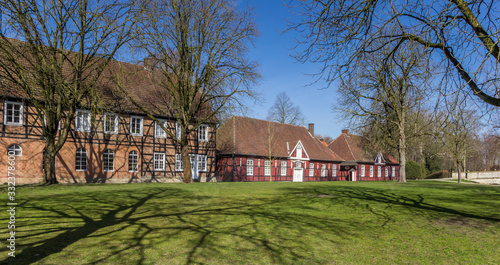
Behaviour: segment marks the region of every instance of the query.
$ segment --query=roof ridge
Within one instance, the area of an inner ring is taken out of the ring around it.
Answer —
[[[285,126],[293,126],[306,129],[306,130],[308,129],[304,126],[300,125],[296,125],[292,124],[282,123],[274,121],[265,120],[251,117],[241,116],[237,115],[233,115],[232,117],[248,119],[250,119],[258,121],[272,123]]]

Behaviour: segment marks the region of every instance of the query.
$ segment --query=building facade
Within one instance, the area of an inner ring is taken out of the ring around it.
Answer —
[[[183,180],[183,169],[179,146],[159,125],[143,113],[139,112],[123,102],[118,102],[107,110],[103,110],[95,113],[83,107],[77,110],[75,119],[71,124],[67,141],[56,157],[55,168],[58,181],[64,183],[117,183],[140,182],[175,182]],[[42,130],[43,114],[38,113],[28,98],[21,97],[6,93],[4,88],[0,100],[0,170],[5,173],[9,164],[8,153],[16,155],[10,157],[15,160],[16,183],[21,184],[38,183],[43,180],[43,163],[44,141]],[[215,123],[200,124],[189,136],[191,167],[194,181],[209,181],[214,177],[215,163]],[[156,112],[155,116],[176,137],[180,137],[176,119],[166,112]],[[141,67],[125,64],[129,68],[133,68],[137,76],[145,79],[152,74]],[[143,90],[136,95],[150,95],[144,92],[144,82],[131,84]],[[7,183],[7,174],[0,176],[1,183]],[[114,66],[121,63],[113,61]]]

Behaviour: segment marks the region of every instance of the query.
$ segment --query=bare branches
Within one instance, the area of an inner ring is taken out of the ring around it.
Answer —
[[[305,122],[305,118],[301,111],[299,106],[295,106],[291,101],[291,100],[284,91],[276,96],[275,104],[269,109],[267,120],[273,121],[286,124],[299,125],[303,125]]]

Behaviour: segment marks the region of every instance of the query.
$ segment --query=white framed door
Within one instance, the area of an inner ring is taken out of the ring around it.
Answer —
[[[356,171],[352,171],[352,181],[356,181]]]
[[[194,154],[190,154],[189,157],[190,157],[191,171],[192,175],[192,179],[198,179],[198,165],[197,163],[198,159],[198,155]]]
[[[293,182],[302,182],[303,180],[303,169],[301,168],[294,168],[293,173]]]

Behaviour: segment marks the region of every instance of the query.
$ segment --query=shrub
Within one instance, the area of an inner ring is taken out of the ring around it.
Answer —
[[[409,179],[421,179],[425,178],[426,173],[425,175],[426,170],[424,166],[412,160],[409,160],[406,164],[406,178]]]
[[[448,178],[449,176],[449,171],[445,170],[441,170],[433,173],[425,177],[425,179],[431,179]]]

